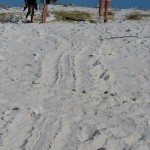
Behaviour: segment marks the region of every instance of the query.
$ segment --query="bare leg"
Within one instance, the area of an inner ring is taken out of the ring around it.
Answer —
[[[34,12],[34,6],[32,6],[32,10],[31,17],[31,22],[33,22]]]
[[[104,0],[99,0],[99,16],[102,16],[103,14],[104,2]]]
[[[105,3],[105,9],[104,22],[107,22],[108,16],[108,11],[110,3],[111,2],[107,1]]]
[[[48,4],[45,4],[42,16],[42,23],[46,23],[46,17],[48,8]]]
[[[28,11],[26,15],[26,19],[27,19],[31,12],[31,8],[32,7],[28,6]]]

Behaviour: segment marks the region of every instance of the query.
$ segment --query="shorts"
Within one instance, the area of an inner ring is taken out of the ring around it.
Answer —
[[[46,0],[46,4],[50,4],[50,0]]]
[[[35,5],[35,0],[27,0],[27,5]]]
[[[50,1],[52,0],[40,0],[40,4],[50,4]]]
[[[109,2],[112,0],[103,0],[101,1]]]

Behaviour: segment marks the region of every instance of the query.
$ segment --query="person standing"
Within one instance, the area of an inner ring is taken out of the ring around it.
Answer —
[[[110,0],[99,0],[99,16],[102,16],[103,14],[103,9],[105,4],[104,20],[104,22],[107,22],[108,18],[108,11],[110,3]]]
[[[27,6],[28,10],[28,11],[26,15],[26,21],[28,17],[31,13],[31,23],[33,23],[34,11],[35,8],[37,11],[37,4],[36,0],[25,0],[26,6],[24,9],[24,12]]]
[[[40,9],[42,9],[43,12],[42,12],[42,23],[46,23],[46,16],[47,16],[48,6],[50,4],[50,0],[40,0],[40,4],[41,6],[40,6]],[[42,7],[42,8],[41,8]]]

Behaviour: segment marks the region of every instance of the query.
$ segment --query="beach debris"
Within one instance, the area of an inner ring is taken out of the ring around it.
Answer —
[[[99,59],[92,65],[95,66],[102,64],[101,63]]]
[[[109,70],[106,69],[100,76],[100,78],[103,78],[104,77],[107,72]],[[107,80],[109,77],[109,76],[105,78],[107,79],[104,78],[105,79],[103,80]]]
[[[95,55],[91,54],[89,55],[87,56],[89,57],[93,57]]]
[[[98,148],[100,149],[96,149],[99,150],[105,150],[105,148]]]
[[[105,90],[104,94],[108,94],[110,92],[106,91]]]
[[[81,92],[85,94],[87,92],[84,90]]]
[[[11,110],[19,110],[21,108],[17,107],[15,107]]]
[[[134,101],[138,100],[135,98],[134,98],[130,98]]]
[[[104,78],[104,80],[108,81],[106,80],[108,80],[110,76],[108,75],[107,74]]]
[[[40,59],[40,55],[37,53],[33,53],[35,54],[31,54],[34,56],[34,60],[37,61]]]
[[[32,81],[32,84],[36,84],[36,82],[34,81]]]

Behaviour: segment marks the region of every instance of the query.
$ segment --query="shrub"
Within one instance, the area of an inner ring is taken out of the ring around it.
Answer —
[[[74,11],[67,11],[69,12],[62,11],[58,12],[54,11],[53,14],[55,15],[56,19],[56,21],[66,21],[70,22],[77,21],[90,21],[92,23],[93,22],[94,24],[94,20],[92,20],[91,14],[87,13],[88,12]]]
[[[126,17],[126,19],[131,20],[140,20],[144,17],[150,17],[150,14],[142,14],[138,12],[132,12],[131,14],[127,14]]]
[[[22,17],[22,15],[18,13],[0,13],[0,21],[1,23],[5,23],[9,22],[14,23],[18,22]]]

